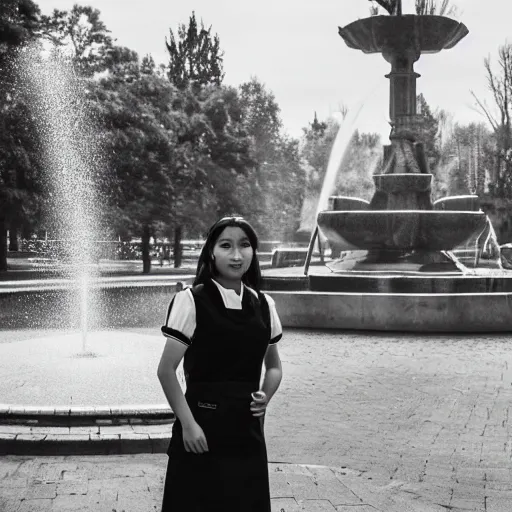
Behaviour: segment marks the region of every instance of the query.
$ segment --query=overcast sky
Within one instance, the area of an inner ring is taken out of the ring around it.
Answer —
[[[150,53],[157,61],[166,62],[165,39],[171,27],[175,32],[180,23],[187,23],[192,11],[218,34],[224,54],[225,84],[238,85],[256,75],[274,94],[280,106],[285,128],[290,135],[298,136],[316,112],[321,120],[338,111],[340,104],[346,104],[354,113],[364,103],[357,125],[364,131],[379,131],[387,136],[388,82],[384,75],[389,72],[389,64],[379,55],[368,55],[348,48],[338,34],[338,27],[369,15],[369,2],[365,0],[295,0],[261,0],[254,2],[243,0],[87,0],[83,2],[72,0],[36,0],[44,13],[49,14],[54,8],[70,9],[74,3],[93,6],[101,11],[103,20],[119,44],[129,47],[142,55]],[[489,55],[496,61],[498,47],[508,39],[512,42],[512,2],[508,0],[458,0],[459,13],[457,19],[468,27],[469,35],[453,48],[434,55],[424,55],[416,65],[416,71],[422,75],[418,80],[418,92],[422,92],[431,106],[447,109],[461,122],[484,119],[471,108],[474,103],[470,93],[471,88],[481,97],[492,103],[487,89],[483,58]],[[412,13],[414,0],[403,0],[404,13]]]

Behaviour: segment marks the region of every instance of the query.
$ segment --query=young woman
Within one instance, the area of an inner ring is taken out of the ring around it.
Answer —
[[[271,512],[267,456],[263,428],[263,420],[268,403],[279,387],[282,376],[281,364],[276,344],[283,334],[273,299],[260,292],[261,275],[257,255],[258,238],[250,224],[239,216],[220,219],[211,227],[199,258],[194,286],[176,294],[169,307],[166,323],[161,329],[167,340],[158,369],[158,376],[168,401],[177,418],[173,427],[163,499],[162,512]],[[182,393],[175,371],[183,357],[187,393]],[[262,379],[263,362],[266,370]]]

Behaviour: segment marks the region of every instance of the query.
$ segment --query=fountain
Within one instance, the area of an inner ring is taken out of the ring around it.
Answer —
[[[122,407],[135,403],[165,405],[166,401],[155,373],[163,345],[158,331],[177,280],[164,276],[153,276],[149,280],[139,276],[101,277],[95,251],[101,225],[100,210],[102,199],[96,185],[106,162],[83,93],[83,89],[69,62],[52,54],[41,54],[40,48],[30,48],[22,54],[18,63],[19,83],[29,96],[36,130],[39,136],[47,186],[49,190],[52,227],[63,244],[59,253],[59,278],[24,281],[3,282],[0,291],[0,353],[0,369],[4,378],[1,402],[29,407],[63,408],[69,412],[75,407]],[[151,326],[155,328],[155,336],[147,336],[130,330]]]
[[[264,274],[264,288],[273,296],[285,326],[302,327],[418,331],[506,331],[512,329],[512,273],[502,269],[499,259],[499,247],[490,221],[480,209],[477,195],[449,197],[431,201],[432,179],[421,138],[421,116],[417,112],[415,63],[423,53],[434,53],[454,47],[469,32],[465,25],[444,16],[402,14],[399,1],[398,8],[393,16],[374,16],[356,21],[338,30],[348,47],[368,53],[380,53],[391,64],[389,113],[391,129],[390,144],[384,147],[383,167],[373,176],[375,192],[371,201],[340,196],[330,197],[330,209],[317,212],[317,226],[312,235],[303,273],[294,268],[271,269]],[[312,258],[316,240],[321,241],[319,262]],[[325,247],[326,243],[331,249],[330,259]],[[486,265],[483,264],[482,254],[486,254]]]

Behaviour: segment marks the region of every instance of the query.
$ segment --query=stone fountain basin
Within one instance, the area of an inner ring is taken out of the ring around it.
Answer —
[[[399,210],[395,211],[381,210],[367,211],[324,211],[319,213],[317,221],[321,233],[340,250],[357,250],[388,249],[409,250],[418,249],[431,251],[442,250],[451,250],[467,241],[471,237],[483,231],[486,227],[486,215],[482,212],[454,211]],[[414,237],[404,236],[405,233],[414,229],[418,231]]]
[[[423,16],[415,15],[404,15],[400,16],[374,16],[358,20],[348,25],[343,28],[339,27],[339,34],[350,48],[361,50],[365,53],[399,53],[406,49],[414,49],[422,53],[436,53],[444,49],[453,48],[469,31],[465,25],[454,20],[443,16],[427,15]]]

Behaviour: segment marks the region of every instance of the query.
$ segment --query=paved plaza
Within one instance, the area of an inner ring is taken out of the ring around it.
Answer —
[[[294,330],[286,329],[280,345],[284,376],[281,388],[269,407],[266,423],[266,432],[275,510],[329,510],[367,512],[377,510],[387,512],[461,510],[493,512],[510,512],[512,508],[512,445],[510,438],[509,409],[512,397],[512,354],[509,335],[426,335]],[[100,496],[115,496],[121,501],[107,511],[154,510],[161,498],[162,483],[167,458],[163,453],[103,457],[24,457],[5,456],[0,459],[0,491],[6,512],[49,510],[102,510],[86,504]],[[338,482],[358,498],[354,503],[336,503],[344,495]],[[130,332],[155,336],[155,331],[138,329]],[[26,508],[33,499],[44,500],[35,508]],[[134,504],[126,507],[123,493],[128,493]],[[331,484],[318,484],[319,474]],[[18,343],[4,338],[1,343]],[[335,496],[329,485],[337,486]]]

